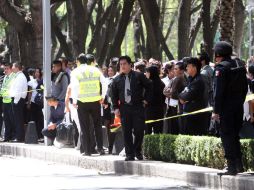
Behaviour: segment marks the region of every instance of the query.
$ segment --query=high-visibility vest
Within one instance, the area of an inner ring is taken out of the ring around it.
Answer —
[[[10,87],[12,82],[13,82],[13,80],[15,77],[16,76],[15,73],[11,73],[11,74],[5,77],[4,79],[0,93],[1,97],[3,97],[3,103],[11,103],[12,99],[9,94]]]
[[[78,100],[84,103],[87,102],[95,102],[101,100],[101,94],[100,79],[101,73],[97,68],[90,66],[86,66],[86,68],[84,72],[78,72],[76,76],[79,82],[79,91]]]

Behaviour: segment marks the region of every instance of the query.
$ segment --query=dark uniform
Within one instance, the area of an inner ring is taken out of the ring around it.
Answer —
[[[243,170],[241,158],[242,156],[240,148],[239,133],[243,120],[243,105],[247,93],[248,87],[246,75],[246,71],[244,67],[240,67],[236,61],[231,59],[230,55],[232,54],[232,46],[225,42],[220,42],[215,45],[215,56],[223,57],[223,60],[215,67],[214,84],[214,113],[219,115],[220,121],[220,132],[221,138],[225,153],[225,158],[227,159],[228,165],[227,171],[225,174],[233,175]]]
[[[112,101],[114,109],[120,109],[122,127],[123,127],[124,142],[125,146],[126,158],[133,160],[135,156],[139,159],[142,159],[141,149],[142,145],[145,127],[145,111],[143,105],[143,100],[145,100],[149,103],[152,98],[152,84],[150,80],[146,78],[144,74],[132,71],[128,75],[130,82],[130,87],[131,101],[128,103],[126,103],[125,98],[125,81],[127,76],[123,74],[118,75],[113,81],[112,86]],[[134,142],[133,139],[133,133],[134,135]],[[146,90],[144,94],[144,89]]]
[[[187,102],[188,103],[184,104],[183,111],[184,113],[188,113],[202,109],[206,108],[205,93],[205,83],[201,75],[199,73],[194,77],[189,77],[188,80],[188,84],[184,91],[179,95],[179,98]],[[185,116],[183,119],[184,125],[180,127],[180,133],[182,134],[195,135],[205,135],[207,131],[206,122],[204,118],[204,113],[199,113],[201,114],[191,115]]]

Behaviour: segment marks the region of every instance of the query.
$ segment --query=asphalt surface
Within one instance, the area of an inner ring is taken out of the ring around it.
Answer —
[[[94,170],[90,170],[72,166],[58,164],[50,162],[45,162],[37,160],[18,157],[6,156],[0,156],[0,189],[3,190],[7,189],[10,190],[56,190],[95,190],[99,189],[104,190],[128,190],[126,189],[135,190],[167,190],[165,189],[174,190],[192,190],[196,189],[201,190],[201,188],[192,187],[183,182],[164,178],[150,177],[144,177],[133,175],[116,175],[113,173],[107,173]]]

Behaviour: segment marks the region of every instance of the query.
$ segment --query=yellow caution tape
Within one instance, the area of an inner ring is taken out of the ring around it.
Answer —
[[[214,109],[211,107],[207,108],[205,108],[200,110],[188,113],[178,115],[167,117],[161,119],[153,120],[149,120],[145,121],[146,124],[151,123],[157,122],[160,121],[172,119],[182,117],[189,115],[191,115],[207,112],[211,111]]]
[[[209,108],[206,108],[192,112],[178,115],[167,117],[161,119],[153,120],[149,120],[145,121],[146,124],[151,123],[157,122],[165,120],[169,120],[171,119],[178,118],[190,115],[193,115],[206,112],[210,112],[214,110],[213,109],[212,107],[207,107]],[[246,102],[251,101],[249,100],[254,100],[254,94],[249,94],[251,95],[247,95],[245,101]]]
[[[18,94],[27,93],[31,92],[44,90],[44,88],[41,84],[40,89],[37,89],[25,91],[17,93]],[[9,89],[2,88],[2,90],[7,90]]]

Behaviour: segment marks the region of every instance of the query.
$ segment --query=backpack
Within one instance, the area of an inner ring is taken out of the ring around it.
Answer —
[[[34,100],[34,103],[42,107],[43,107],[44,103],[44,94],[42,88],[41,90],[41,85],[43,85],[43,81],[41,80],[42,81],[38,82],[38,84],[36,88],[37,89],[37,93]]]
[[[55,84],[56,85],[61,82],[62,79],[65,74],[66,78],[67,76],[68,84],[70,83],[70,78],[69,74],[63,71],[61,72],[60,73],[56,78],[54,82]]]
[[[248,85],[247,78],[246,73],[247,75],[247,71],[245,67],[242,63],[237,60],[232,60],[236,63],[236,67],[230,67],[230,62],[222,62],[221,65],[226,66],[224,67],[228,68],[229,74],[229,82],[227,85],[227,89],[228,95],[233,96],[239,96],[243,97],[243,102],[244,100],[248,90]]]

